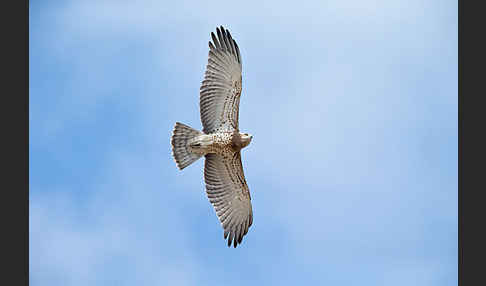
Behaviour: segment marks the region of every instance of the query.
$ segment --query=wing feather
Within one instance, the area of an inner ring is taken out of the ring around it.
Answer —
[[[224,238],[226,239],[229,234],[228,243],[230,247],[232,242],[235,248],[242,240],[247,233],[252,221],[252,210],[250,194],[244,175],[241,160],[241,156],[240,152],[235,152],[233,156],[227,157],[212,153],[206,155],[204,174],[207,195],[214,208],[220,222],[224,230]]]
[[[211,31],[211,36],[215,46],[216,46],[216,49],[221,49],[221,47],[218,40],[217,39],[214,33],[212,32]],[[211,47],[211,42],[209,42],[210,44],[210,49]]]
[[[230,32],[222,27],[216,28],[216,35],[212,31],[211,36],[212,42],[209,42],[208,62],[206,67],[205,76],[200,88],[200,112],[203,131],[207,134],[222,131],[230,131],[238,130],[238,119],[239,105],[242,87],[241,62],[240,52],[235,40],[231,36]]]

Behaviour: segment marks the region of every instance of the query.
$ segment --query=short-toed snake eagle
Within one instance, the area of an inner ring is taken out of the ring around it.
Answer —
[[[212,42],[209,42],[209,55],[204,79],[200,88],[200,115],[203,127],[202,132],[181,123],[176,122],[171,139],[172,154],[179,169],[183,169],[205,155],[204,176],[207,196],[212,204],[224,230],[224,238],[228,240],[228,247],[233,243],[234,247],[241,243],[253,221],[253,217],[250,193],[245,178],[242,166],[240,150],[250,144],[252,136],[247,133],[239,132],[238,118],[240,97],[242,89],[242,68],[240,50],[230,33],[222,27],[216,29],[217,35],[211,32]]]

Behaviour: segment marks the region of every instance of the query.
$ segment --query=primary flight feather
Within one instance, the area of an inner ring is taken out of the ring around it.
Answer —
[[[179,169],[182,170],[203,156],[205,157],[204,172],[204,178],[207,196],[215,211],[224,230],[224,239],[228,239],[228,246],[236,246],[241,243],[253,221],[253,216],[249,189],[243,171],[240,150],[250,144],[252,136],[247,133],[239,132],[238,118],[239,114],[239,104],[242,88],[242,70],[240,49],[228,30],[221,27],[216,29],[216,35],[211,33],[212,42],[209,42],[209,49],[208,62],[200,90],[200,115],[203,128],[202,132],[181,123],[176,122],[171,139],[172,154]]]

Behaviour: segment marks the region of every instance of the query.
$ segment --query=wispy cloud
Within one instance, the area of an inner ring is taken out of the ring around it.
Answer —
[[[172,285],[273,284],[375,284],[453,285],[457,279],[457,3],[436,1],[268,2],[247,2],[233,6],[224,1],[163,3],[159,1],[68,1],[61,5],[30,3],[30,186],[30,274],[33,285],[99,285],[168,284]],[[169,137],[175,120],[200,128],[198,93],[206,63],[208,34],[221,23],[231,29],[243,52],[243,95],[240,108],[240,127],[256,136],[250,146],[243,151],[243,165],[252,196],[255,221],[241,248],[226,249],[219,223],[205,195],[202,177],[203,159],[180,173],[170,157]]]

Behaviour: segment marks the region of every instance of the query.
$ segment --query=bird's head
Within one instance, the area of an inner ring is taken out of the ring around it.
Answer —
[[[242,144],[242,148],[243,148],[249,145],[251,141],[253,136],[251,134],[245,133],[240,133],[240,136]]]

